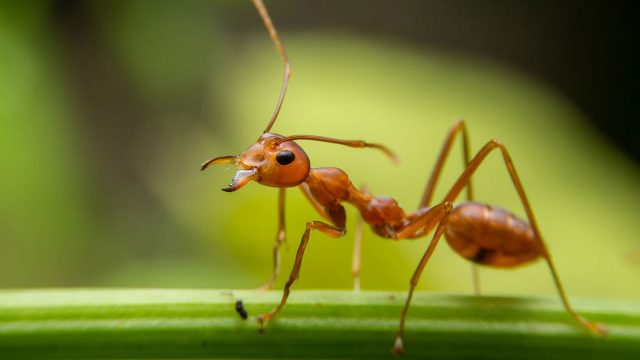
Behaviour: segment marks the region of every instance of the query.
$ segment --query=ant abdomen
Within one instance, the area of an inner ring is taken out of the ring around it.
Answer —
[[[508,211],[504,209],[477,202],[465,202],[457,205],[449,215],[445,235],[448,242],[453,249],[463,257],[477,264],[495,267],[511,267],[524,264],[538,258],[543,252],[533,230],[529,224]]]

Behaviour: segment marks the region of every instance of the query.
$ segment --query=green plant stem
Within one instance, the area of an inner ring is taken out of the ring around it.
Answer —
[[[392,358],[391,349],[406,294],[386,292],[315,291],[294,291],[282,312],[259,333],[255,316],[272,308],[280,299],[280,291],[195,290],[79,289],[0,291],[0,359],[35,358],[294,358]],[[405,337],[405,358],[455,359],[460,358],[523,359],[527,358],[590,359],[640,358],[640,302],[572,300],[576,310],[589,319],[606,324],[610,332],[607,338],[596,337],[577,325],[564,311],[558,299],[506,298],[440,295],[417,293],[409,313]],[[234,310],[235,301],[242,299],[250,317],[245,322]]]

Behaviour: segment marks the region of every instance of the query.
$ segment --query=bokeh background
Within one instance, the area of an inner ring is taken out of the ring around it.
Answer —
[[[213,156],[238,154],[256,140],[272,113],[280,87],[282,65],[250,1],[92,1],[1,1],[0,5],[0,288],[100,286],[143,287],[253,288],[271,276],[271,250],[276,230],[277,190],[252,184],[233,194],[220,192],[234,172],[219,166],[201,174],[199,164]],[[395,196],[408,212],[417,206],[437,153],[453,119],[467,118],[474,151],[491,138],[500,138],[510,149],[568,293],[574,296],[631,298],[640,296],[640,266],[631,259],[640,246],[640,172],[638,168],[637,96],[632,80],[637,73],[636,39],[631,34],[636,6],[630,2],[491,2],[433,0],[429,1],[266,1],[293,63],[293,76],[281,116],[273,130],[285,134],[312,134],[385,143],[397,152],[403,163],[396,167],[378,152],[317,143],[304,143],[314,166],[337,166],[347,171],[356,185],[366,184],[373,193]],[[404,290],[427,240],[396,242],[379,239],[366,229],[363,243],[362,288]],[[297,288],[351,288],[352,232],[340,240],[313,233]],[[540,263],[513,271],[481,270],[483,288],[490,294],[555,295],[546,265]],[[470,266],[442,243],[424,274],[420,289],[459,293],[471,293]],[[492,155],[475,178],[478,199],[524,213],[499,156]],[[319,218],[298,190],[291,189],[287,199],[288,251],[283,251],[283,274],[275,287],[282,287],[306,221]],[[441,181],[436,198],[442,196],[462,168],[457,146]],[[350,230],[358,214],[348,208]]]

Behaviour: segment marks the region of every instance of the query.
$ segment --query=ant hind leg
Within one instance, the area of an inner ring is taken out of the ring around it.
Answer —
[[[445,197],[445,201],[454,201],[487,155],[494,150],[499,149],[501,153],[506,167],[523,206],[530,225],[534,232],[536,239],[539,241],[541,249],[541,255],[545,260],[550,270],[555,285],[565,309],[577,322],[590,331],[600,336],[607,335],[606,327],[602,324],[591,322],[574,311],[569,302],[563,288],[553,262],[541,234],[531,207],[510,155],[505,146],[495,139],[488,142],[477,154],[473,159]]]
[[[452,125],[446,137],[426,186],[419,208],[429,207],[434,194],[436,185],[457,135],[461,134],[462,139],[463,165],[465,167],[470,163],[470,148],[468,132],[464,120],[458,119]],[[471,270],[474,293],[479,296],[481,295],[479,267],[475,264],[471,264]],[[471,179],[469,179],[466,188],[466,195],[467,201],[473,201],[474,199]]]

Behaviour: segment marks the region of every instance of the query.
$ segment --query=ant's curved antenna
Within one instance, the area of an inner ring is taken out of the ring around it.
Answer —
[[[375,148],[381,151],[390,158],[390,160],[396,164],[398,164],[399,160],[395,153],[385,146],[381,144],[370,143],[360,140],[345,140],[313,135],[294,135],[286,137],[282,140],[275,142],[278,144],[289,141],[300,140],[308,140],[324,142],[342,145],[355,148]]]
[[[277,50],[281,56],[285,64],[284,71],[284,78],[280,95],[273,114],[268,124],[263,133],[269,132],[273,125],[281,109],[287,87],[291,74],[291,67],[289,59],[285,49],[280,40],[278,34],[262,1],[263,0],[252,0],[262,19]]]

